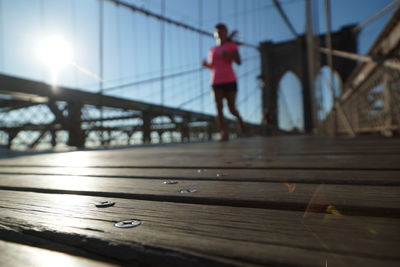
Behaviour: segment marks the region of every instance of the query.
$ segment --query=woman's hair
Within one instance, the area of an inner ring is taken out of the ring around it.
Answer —
[[[215,25],[215,28],[218,29],[223,29],[227,31],[228,33],[228,29],[226,25],[222,23],[219,23]]]
[[[218,29],[222,29],[226,31],[228,36],[228,38],[227,36],[228,41],[239,43],[234,40],[235,35],[239,32],[236,30],[232,31],[229,35],[228,29],[226,25],[227,24],[219,23],[215,25],[215,28]]]

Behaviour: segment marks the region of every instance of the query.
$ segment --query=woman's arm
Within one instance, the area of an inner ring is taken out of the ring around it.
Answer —
[[[205,60],[202,61],[202,66],[205,67],[210,68],[208,69],[212,69],[212,64],[209,63]]]
[[[233,51],[232,60],[239,65],[241,65],[241,58],[238,50],[237,49],[234,53]]]
[[[213,65],[211,53],[210,51],[208,54],[208,60],[203,60],[202,62],[202,66],[211,69],[213,68]]]
[[[228,52],[224,51],[222,52],[222,56],[227,59],[231,59],[232,60],[239,65],[241,65],[241,58],[238,50],[236,50],[232,52]]]

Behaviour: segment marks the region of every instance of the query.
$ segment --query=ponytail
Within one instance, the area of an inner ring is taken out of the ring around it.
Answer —
[[[218,23],[215,27],[215,28],[220,29],[225,29],[228,34],[226,35],[228,35],[227,39],[228,41],[236,43],[237,45],[241,45],[242,43],[236,40],[235,39],[235,38],[238,33],[238,31],[237,30],[233,30],[230,34],[228,31],[228,29],[226,25],[222,23]]]
[[[228,36],[228,40],[232,42],[238,43],[235,39],[234,41],[235,36],[239,33],[237,32],[239,31],[235,30],[231,32]]]

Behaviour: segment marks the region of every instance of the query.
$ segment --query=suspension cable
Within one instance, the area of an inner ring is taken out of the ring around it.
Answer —
[[[234,28],[237,29],[238,27],[238,16],[239,18],[238,13],[238,0],[234,0]]]
[[[222,16],[222,4],[221,0],[217,0],[217,4],[218,8],[217,6],[218,16],[218,22],[221,22]]]
[[[400,70],[400,63],[395,60],[391,59],[388,59],[384,60],[380,58],[366,55],[360,55],[358,54],[345,51],[341,51],[332,49],[331,52],[329,48],[320,47],[320,51],[326,54],[330,54],[344,58],[364,62],[374,62],[378,64],[382,64],[383,66],[397,70]]]
[[[332,84],[333,78],[333,59],[332,54],[333,46],[332,48],[331,28],[331,20],[330,11],[331,13],[330,6],[330,0],[325,0],[325,9],[326,29],[325,40],[329,53],[326,54],[328,65],[331,71],[330,80],[330,84]],[[333,88],[331,87],[330,87],[332,98],[335,102],[336,98]]]
[[[184,102],[179,105],[178,104],[178,108],[182,108],[182,107],[187,105],[188,104],[192,103],[193,101],[197,100],[201,97],[202,97],[209,92],[209,89],[208,88],[205,90],[200,94],[195,96]]]
[[[102,79],[99,79],[99,91],[100,95],[99,102],[100,110],[101,128],[100,141],[102,144],[105,139],[103,128],[104,126],[104,119],[103,121],[104,116],[103,101],[104,101],[103,97],[104,91],[103,77],[104,67],[104,42],[103,44],[104,38],[104,5],[103,1],[100,1],[99,4],[99,11],[98,9],[99,15],[99,68],[99,77]]]
[[[104,91],[110,91],[127,87],[132,86],[148,83],[152,82],[159,81],[163,78],[163,79],[167,79],[185,75],[188,74],[204,70],[204,68],[200,67],[202,68],[198,68],[190,70],[172,74],[170,75],[165,75],[162,77],[156,77],[138,81],[133,82],[121,85],[110,87],[103,90]]]
[[[203,18],[203,0],[198,0],[198,9],[199,11],[198,16],[199,22],[199,26],[200,30],[202,28]],[[202,35],[199,35],[199,58],[202,58],[203,54],[203,48]],[[200,90],[198,91],[202,92],[204,86],[203,79],[203,72],[199,72],[199,86]],[[203,96],[201,99],[200,108],[203,113],[204,113],[204,101]]]
[[[181,90],[185,90],[184,92],[188,91],[188,86],[190,85],[190,87],[189,89],[194,89],[198,87],[198,81],[189,78],[188,82],[184,87],[181,81],[179,83]],[[174,98],[178,95],[181,95],[182,97],[182,92],[180,91],[177,92],[179,93],[175,93],[169,96],[168,97],[167,101],[168,103],[168,99],[176,99]],[[247,76],[256,70],[257,69],[253,69],[253,70],[239,75],[239,78]],[[200,91],[200,94],[197,96],[196,97],[204,96],[204,92],[207,92],[208,88],[207,87],[206,91]],[[251,58],[249,58],[242,60],[244,61],[248,61],[254,59],[255,57]],[[188,104],[194,100],[197,100],[193,98],[191,98],[192,101],[189,101],[189,103],[185,103],[185,105]],[[176,88],[176,86],[172,86],[172,88]],[[152,93],[148,95],[149,96],[153,94]],[[201,101],[203,101],[203,98],[201,98]],[[202,68],[203,70],[205,69],[203,68]],[[200,88],[203,89],[203,87]],[[202,73],[204,72],[199,72]],[[168,91],[170,90],[165,90]],[[197,87],[196,85],[197,83]],[[146,97],[143,98],[146,98],[147,96]]]
[[[293,127],[291,128],[294,128],[295,124],[294,124],[292,115],[290,111],[289,110],[289,106],[287,100],[286,95],[281,87],[278,88],[280,89],[278,89],[282,96],[282,99],[281,97],[283,104],[283,105],[289,120],[289,125]]]
[[[3,12],[3,2],[4,1],[0,0],[0,73],[3,68],[4,62],[3,48],[4,44],[3,45],[4,39],[4,33],[3,24],[4,26],[3,17],[4,19]]]
[[[273,9],[271,8],[277,8],[272,4],[266,4],[268,5],[263,5],[256,8],[252,9],[245,10],[241,12],[237,12],[233,11],[232,13],[222,16],[222,19],[232,18],[233,20],[237,20],[240,16],[244,16],[244,15],[261,11]],[[295,4],[305,1],[303,0],[290,0],[292,1],[282,2],[281,1],[281,5],[288,5]],[[217,17],[209,17],[209,18],[203,21],[203,22],[207,23],[214,22],[219,18]],[[237,22],[233,21],[234,28],[237,28]],[[237,7],[232,8],[235,10],[236,8]]]
[[[181,97],[185,95],[183,94],[189,90],[196,92],[194,91],[198,91],[194,89],[198,89],[198,80],[193,78],[194,79],[190,79],[184,82],[186,83],[184,85],[180,79],[177,79],[174,83],[169,86],[174,89],[179,88],[167,97],[170,99],[176,100],[179,95]],[[198,93],[201,95],[204,89],[205,88],[200,88],[203,90]]]
[[[106,1],[110,1],[115,3],[115,4],[123,6],[132,10],[132,11],[141,13],[147,16],[152,17],[164,22],[175,25],[179,27],[182,27],[186,29],[209,37],[214,38],[213,33],[211,33],[184,23],[168,18],[162,15],[157,14],[148,10],[139,7],[133,4],[129,4],[121,1],[119,0],[104,0]],[[258,51],[258,46],[253,44],[249,44],[244,42],[237,42],[241,45],[257,49]]]
[[[136,81],[120,85],[110,87],[106,88],[103,89],[103,92],[106,92],[124,88],[152,82],[158,81],[162,78],[160,77],[155,77],[151,78],[138,81]],[[188,74],[206,70],[202,67],[199,68],[197,68],[186,71],[176,73],[168,75],[164,75],[163,79],[168,79],[186,75]],[[249,61],[260,58],[257,56],[252,57],[246,58],[242,60],[243,62],[248,61]],[[153,72],[148,73],[151,74],[155,72]]]
[[[257,87],[251,91],[244,97],[237,102],[237,105],[240,106],[246,102],[247,102],[247,101],[251,95],[258,90],[259,90],[261,89]]]
[[[298,35],[296,31],[290,21],[286,14],[282,8],[278,0],[273,0],[273,2],[276,8],[284,21],[288,27],[291,32],[294,36],[296,39],[298,36]]]
[[[208,87],[206,90],[201,93],[201,94],[190,99],[184,102],[177,106],[180,108],[194,101],[198,98],[202,96],[206,93],[210,91],[209,90]],[[254,72],[254,70],[247,72],[240,75],[239,76],[238,78],[242,78]],[[251,94],[249,94],[245,97],[249,98],[247,97]],[[255,91],[254,89],[252,92],[249,92],[251,93]],[[258,87],[257,89],[259,89]]]
[[[116,6],[115,10],[117,30],[117,36],[116,40],[117,44],[116,44],[118,49],[117,54],[118,52],[117,58],[118,56],[118,72],[119,82],[121,82],[121,79],[123,71],[122,55],[121,36],[121,16],[119,16],[120,10],[118,6]]]
[[[340,118],[343,120],[351,135],[351,136],[355,136],[354,130],[352,128],[345,113],[344,113],[342,108],[335,94],[333,86],[333,56],[332,52],[333,48],[332,49],[331,31],[330,0],[325,0],[326,20],[326,41],[329,51],[328,55],[327,53],[327,58],[328,64],[331,70],[330,80],[331,82],[329,89],[330,88],[332,96],[334,102],[333,108],[333,112],[334,120],[336,120],[336,115],[337,117],[336,111],[340,112]],[[334,132],[336,135],[337,129],[337,125],[335,122],[334,127]]]
[[[393,8],[400,4],[400,0],[395,0],[381,10],[376,13],[368,19],[360,24],[353,28],[353,32],[358,32],[360,31],[367,25],[379,18],[387,12]]]
[[[249,118],[251,119],[252,117],[253,119],[257,111],[260,113],[261,116],[261,111],[262,105],[260,104],[258,105],[254,105],[255,107],[251,113],[248,114],[250,114]]]

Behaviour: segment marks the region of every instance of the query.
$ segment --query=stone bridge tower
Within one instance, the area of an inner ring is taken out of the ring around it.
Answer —
[[[313,101],[314,95],[310,85],[315,81],[310,81],[309,68],[309,64],[314,64],[320,67],[327,65],[325,54],[320,54],[318,58],[313,62],[308,62],[306,36],[302,35],[295,40],[278,43],[264,42],[260,44],[261,58],[261,80],[263,81],[262,92],[263,114],[268,109],[270,122],[277,126],[278,118],[278,92],[280,80],[286,72],[291,71],[297,75],[301,82],[303,99],[303,107],[304,127],[306,132],[311,132],[314,126],[313,117],[313,113],[316,112],[313,108]],[[353,32],[354,25],[349,25],[344,27],[339,31],[332,34],[332,43],[333,49],[357,53],[357,33]],[[333,56],[333,69],[339,74],[342,81],[345,82],[356,65],[355,61]],[[317,38],[321,47],[327,47],[325,44],[325,35],[321,35]],[[315,77],[320,69],[314,67],[315,71],[311,77]]]

